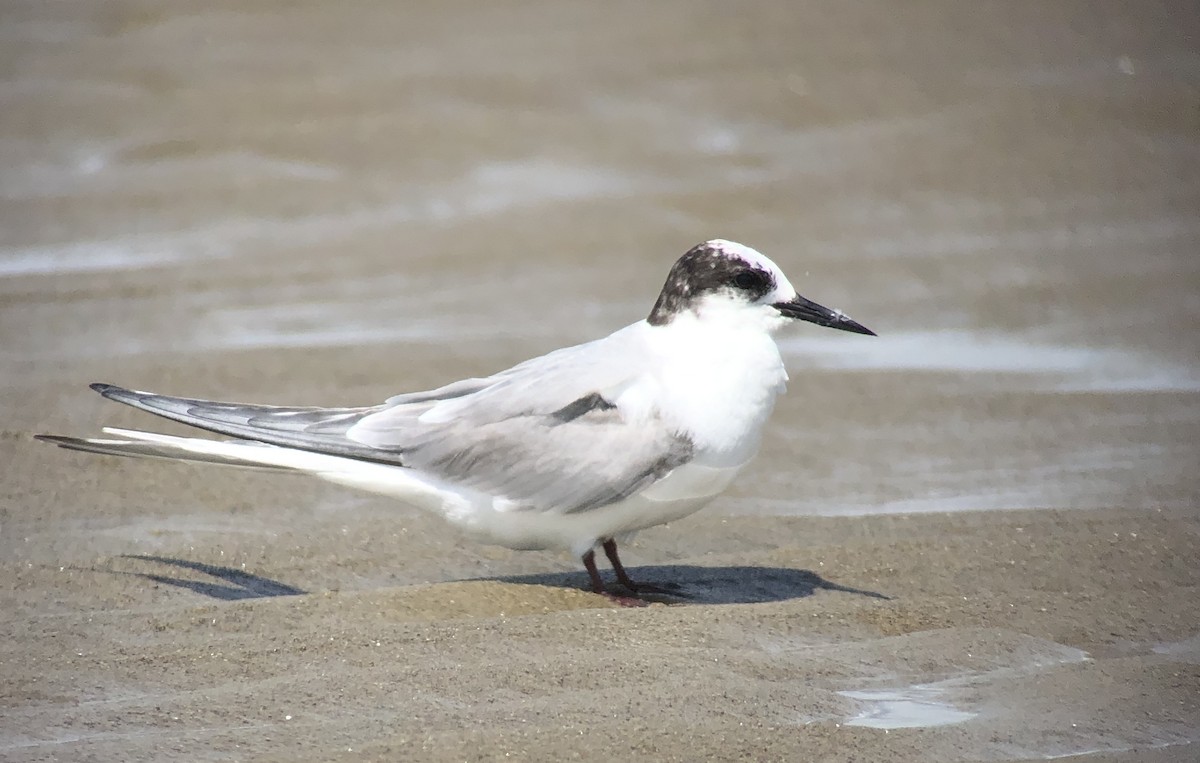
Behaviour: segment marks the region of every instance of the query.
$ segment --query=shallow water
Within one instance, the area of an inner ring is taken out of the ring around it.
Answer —
[[[29,4],[5,10],[6,75],[0,86],[0,356],[9,389],[37,388],[40,378],[78,376],[79,387],[101,372],[144,388],[186,361],[211,368],[290,361],[279,352],[328,354],[329,365],[253,394],[275,402],[366,403],[376,399],[313,399],[311,387],[383,395],[447,380],[425,368],[480,375],[560,345],[597,336],[644,316],[673,257],[712,235],[741,239],[774,256],[808,297],[844,310],[881,334],[876,341],[802,326],[780,340],[793,380],[756,468],[720,511],[823,514],[1008,508],[1191,505],[1197,493],[1193,444],[1200,435],[1200,141],[1190,104],[1200,58],[1168,7],[1154,7],[1126,25],[1088,25],[1071,46],[1005,41],[955,32],[988,27],[991,11],[914,6],[906,23],[946,25],[946,47],[933,51],[872,36],[874,14],[864,6],[857,33],[814,10],[763,2],[742,14],[716,4],[697,14],[685,3],[603,12],[585,4],[423,9],[372,3],[348,15],[320,2],[247,10],[145,2]],[[1026,7],[1010,25],[1059,30],[1064,11]],[[342,365],[331,358],[354,347],[394,361]],[[221,395],[221,388],[186,389],[169,392]]]
[[[923,687],[908,687],[900,690],[865,691],[843,691],[842,695],[859,702],[864,706],[860,713],[844,722],[848,725],[884,729],[911,728],[923,728],[953,724],[967,721],[974,717],[975,713],[959,710],[941,701],[941,694],[936,690]]]

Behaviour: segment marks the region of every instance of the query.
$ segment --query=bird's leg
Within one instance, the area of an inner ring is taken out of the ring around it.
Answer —
[[[599,594],[607,594],[607,591],[596,566],[594,549],[589,549],[582,557],[583,563],[590,577],[593,591]]]
[[[623,566],[619,558],[615,540],[610,538],[603,541],[603,548],[613,568],[619,583],[634,593],[654,593],[674,595],[679,595],[676,591],[645,583],[637,583],[630,578]]]
[[[639,585],[634,582],[628,575],[619,558],[615,540],[610,538],[603,541],[603,548],[611,564],[619,583],[635,593],[639,591]]]
[[[582,557],[583,563],[590,577],[593,591],[605,597],[622,606],[629,607],[640,607],[647,606],[648,602],[632,597],[619,596],[610,592],[606,589],[596,566],[594,549],[589,549]],[[619,577],[624,575],[624,571],[620,570]],[[627,575],[623,580],[628,580]]]

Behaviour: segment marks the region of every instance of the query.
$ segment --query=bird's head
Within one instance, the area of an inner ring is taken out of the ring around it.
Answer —
[[[716,238],[695,246],[676,261],[647,320],[653,326],[669,325],[678,315],[690,313],[699,319],[757,324],[769,332],[795,318],[822,326],[869,335],[875,333],[836,310],[824,307],[799,295],[778,266],[763,254],[745,245]]]

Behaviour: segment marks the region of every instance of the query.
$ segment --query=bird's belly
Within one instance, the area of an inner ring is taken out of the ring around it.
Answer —
[[[618,503],[571,513],[545,512],[522,510],[499,510],[489,507],[448,517],[477,539],[519,550],[560,549],[582,554],[600,540],[674,521],[697,511],[726,489],[741,467],[714,467],[687,463],[647,489]]]

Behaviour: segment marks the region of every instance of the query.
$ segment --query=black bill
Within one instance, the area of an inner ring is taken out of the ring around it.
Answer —
[[[821,326],[867,335],[876,336],[874,332],[851,319],[839,311],[828,308],[797,295],[792,301],[776,303],[772,306],[785,316],[811,322]]]

